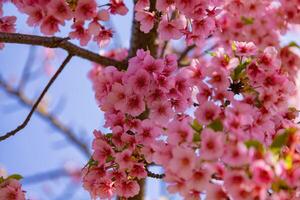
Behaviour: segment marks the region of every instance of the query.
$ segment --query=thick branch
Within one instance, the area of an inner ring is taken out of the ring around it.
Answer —
[[[57,119],[57,117],[52,114],[47,112],[45,109],[40,109],[39,106],[36,110],[36,114],[47,122],[61,133],[77,147],[85,156],[89,158],[90,157],[90,153],[88,147],[81,140],[77,138],[75,133],[69,128]],[[19,91],[13,88],[11,85],[0,79],[0,87],[2,87],[6,93],[7,93],[15,97],[20,103],[29,108],[33,107],[34,103],[26,97],[22,91]]]
[[[135,20],[135,12],[134,12],[132,25],[131,36],[129,54],[129,58],[134,56],[136,55],[136,51],[139,49],[149,50],[152,56],[156,56],[157,52],[157,44],[155,43],[157,36],[157,29],[158,25],[157,22],[149,33],[145,33],[141,31],[140,30],[140,26],[139,22]],[[155,11],[156,0],[150,0],[150,12]],[[136,1],[138,0],[134,0],[134,3],[138,2]]]
[[[116,67],[119,69],[126,69],[126,63],[117,61],[97,54],[88,50],[82,48],[73,44],[70,42],[65,38],[56,37],[52,37],[38,36],[25,34],[15,33],[8,33],[0,32],[0,43],[13,43],[22,44],[35,45],[42,46],[50,48],[60,48],[65,50],[70,54],[77,56],[102,65],[105,66],[109,66],[111,65]]]
[[[31,110],[24,121],[23,122],[23,123],[13,130],[0,137],[0,141],[2,141],[14,135],[21,130],[26,127],[31,118],[31,117],[46,93],[51,86],[62,71],[67,64],[71,59],[73,55],[69,54],[65,59],[54,75],[53,75],[40,95],[37,100],[34,104]]]

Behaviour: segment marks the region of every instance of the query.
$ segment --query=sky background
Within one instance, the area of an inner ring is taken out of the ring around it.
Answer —
[[[47,172],[60,169],[64,166],[75,167],[81,167],[87,162],[87,158],[75,147],[68,142],[63,136],[37,115],[34,114],[27,127],[15,136],[8,139],[0,143],[0,167],[6,169],[8,174],[19,173],[26,178],[36,174]],[[103,115],[98,108],[95,101],[91,83],[87,77],[87,74],[91,68],[91,63],[78,57],[74,57],[52,86],[45,99],[46,108],[50,111],[54,111],[60,120],[74,131],[80,139],[90,145],[93,137],[92,133],[94,129],[98,129],[103,130],[102,126],[104,125]],[[23,181],[24,188],[27,192],[27,198],[31,199],[42,200],[53,199],[58,200],[69,199],[80,200],[89,199],[88,193],[83,190],[80,183],[75,182],[68,178],[63,177],[54,180],[41,182],[34,184],[30,184]],[[0,51],[0,75],[7,81],[16,86],[26,62],[30,48],[30,46],[11,44],[6,44],[5,48]],[[23,121],[30,110],[24,107],[13,97],[7,94],[0,87],[0,134],[2,135],[6,132],[13,129]],[[36,57],[33,62],[32,71],[39,72],[37,76],[29,82],[25,89],[26,95],[32,99],[36,99],[46,84],[49,79],[44,61],[45,55],[45,48],[37,47],[35,50]],[[118,36],[109,48],[118,47],[129,47],[129,42],[132,17],[132,13],[130,11],[125,17],[115,16],[111,19]],[[26,27],[26,17],[19,14],[14,6],[8,4],[4,6],[4,15],[17,15],[18,19],[17,24],[17,32],[22,33],[35,34],[39,34],[38,30]],[[165,194],[165,190],[157,179],[148,179],[146,196],[150,199],[158,199]],[[48,63],[56,70],[66,55],[65,51],[59,50],[55,50],[56,56]],[[298,34],[290,34],[283,39],[283,44],[296,39],[299,43],[300,38]],[[99,51],[98,45],[90,43],[86,48],[95,52]],[[57,36],[67,36],[67,28],[62,28],[61,33]],[[125,0],[126,5],[132,11],[132,1]],[[179,198],[173,196],[170,198]]]

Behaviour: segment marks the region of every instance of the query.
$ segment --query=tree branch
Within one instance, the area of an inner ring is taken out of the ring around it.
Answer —
[[[40,95],[37,100],[34,104],[31,110],[22,124],[18,126],[18,127],[2,136],[0,136],[0,141],[2,141],[14,135],[21,130],[26,127],[31,118],[31,117],[46,93],[50,87],[54,82],[59,75],[67,64],[71,59],[73,55],[71,54],[69,54],[65,59],[54,75],[52,77],[47,84]]]
[[[67,38],[55,37],[50,37],[30,35],[26,34],[14,33],[10,33],[0,32],[0,43],[13,43],[22,44],[35,45],[42,46],[50,48],[60,48],[65,50],[70,54],[74,55],[105,66],[109,66],[111,65],[116,67],[121,70],[126,69],[126,63],[124,62],[120,62],[97,54],[88,50],[82,48],[73,44],[65,39]]]
[[[183,59],[188,55],[188,53],[196,47],[195,43],[194,45],[191,45],[186,48],[180,55],[180,56],[177,61],[179,64],[180,64]]]
[[[136,12],[134,10],[133,19],[131,33],[130,45],[129,54],[129,58],[130,58],[136,55],[136,51],[139,49],[149,50],[151,55],[155,57],[156,57],[157,51],[157,45],[155,41],[156,41],[157,35],[157,29],[158,25],[159,24],[155,23],[153,28],[152,29],[149,33],[145,33],[141,31],[140,30],[140,26],[139,22],[135,20],[135,14]],[[150,12],[156,11],[155,7],[156,3],[156,0],[150,0]],[[136,4],[137,0],[134,0],[134,5]]]

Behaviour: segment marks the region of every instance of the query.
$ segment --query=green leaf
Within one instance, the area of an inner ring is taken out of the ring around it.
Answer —
[[[242,22],[246,25],[252,25],[254,22],[254,18],[250,17],[246,17],[242,16],[241,19]]]
[[[232,77],[233,80],[238,80],[240,77],[241,73],[245,70],[249,63],[249,61],[246,61],[246,62],[239,64],[234,70]]]
[[[109,155],[106,159],[106,162],[110,162],[114,160],[115,158],[113,156]]]
[[[284,160],[285,166],[288,170],[291,169],[292,169],[293,165],[293,159],[291,155],[289,153],[285,158]]]
[[[274,139],[270,147],[270,148],[273,152],[274,153],[279,153],[282,147],[286,145],[288,141],[290,135],[294,133],[297,130],[294,128],[289,128],[285,130],[283,134],[277,135]]]
[[[207,126],[215,131],[223,131],[223,125],[220,119],[217,119],[215,120],[211,123]]]
[[[201,132],[203,128],[202,125],[201,126],[195,118],[192,125],[191,123],[191,127],[197,132]]]
[[[277,180],[277,181],[272,183],[271,189],[276,192],[279,192],[281,190],[289,190],[289,187],[285,181],[281,179]]]
[[[300,48],[300,47],[295,41],[291,41],[293,42],[290,42],[288,46],[291,47],[295,47]]]
[[[193,136],[193,142],[200,142],[201,140],[201,136],[200,132],[195,132]]]
[[[209,55],[213,57],[215,57],[217,54],[214,52],[208,52]]]
[[[13,174],[9,176],[8,175],[7,179],[14,179],[19,180],[23,179],[23,176],[22,176],[18,174]]]
[[[234,52],[235,50],[236,52],[237,48],[234,42],[232,42],[231,47]]]
[[[145,111],[135,118],[142,120],[144,120],[148,118],[150,113],[150,109],[146,107]]]
[[[0,177],[0,185],[3,181],[4,182],[5,179],[1,176]]]
[[[264,149],[263,144],[256,140],[247,140],[249,141],[245,141],[244,143],[248,149],[252,147],[259,151],[259,152],[263,153],[264,151]]]

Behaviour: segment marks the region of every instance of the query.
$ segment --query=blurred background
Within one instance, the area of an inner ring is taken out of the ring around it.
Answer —
[[[27,192],[26,197],[33,200],[53,199],[58,200],[67,200],[72,199],[77,200],[90,199],[88,193],[81,187],[79,172],[89,159],[86,155],[84,149],[70,140],[71,139],[52,122],[57,120],[69,133],[74,134],[80,144],[87,145],[87,149],[91,151],[92,133],[94,129],[99,129],[105,132],[103,116],[96,104],[92,87],[87,75],[91,67],[91,63],[80,58],[74,57],[53,85],[39,107],[39,112],[47,115],[35,113],[26,128],[16,135],[0,143],[0,171],[5,171],[9,174],[19,173],[24,177],[22,181],[23,187]],[[29,104],[35,101],[50,78],[66,56],[65,52],[61,50],[30,46],[11,44],[5,44],[5,48],[0,51],[0,74],[6,85],[0,85],[0,134],[2,135],[21,124],[29,112],[31,107]],[[116,33],[109,47],[100,51],[129,46],[132,16],[132,0],[124,0],[130,10],[125,17],[114,16],[106,26],[114,29]],[[164,184],[158,179],[147,179],[146,199],[176,199],[179,197],[169,195]],[[4,11],[6,15],[14,15],[18,16],[17,25],[17,32],[40,35],[39,30],[26,26],[26,17],[20,14],[12,4],[5,4]],[[288,33],[282,40],[283,45],[292,41],[300,42],[299,32]],[[99,53],[99,47],[94,43],[90,43],[86,48]],[[68,26],[62,28],[59,36],[66,37]],[[11,92],[21,92],[16,95]]]

